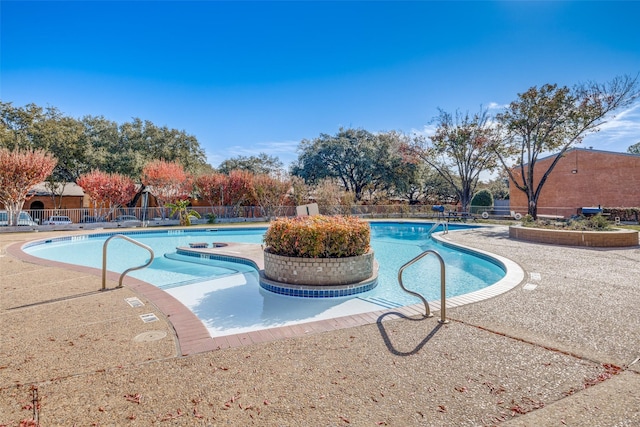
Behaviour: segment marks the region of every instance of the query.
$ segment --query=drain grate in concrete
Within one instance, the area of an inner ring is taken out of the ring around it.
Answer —
[[[140,315],[140,317],[144,323],[148,323],[152,322],[157,321],[159,320],[155,314],[153,313],[146,313],[148,314],[144,314]]]
[[[144,306],[144,303],[136,297],[128,297],[130,298],[125,298],[125,301],[132,307],[140,307]]]

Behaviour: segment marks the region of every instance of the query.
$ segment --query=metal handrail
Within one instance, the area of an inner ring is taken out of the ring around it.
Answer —
[[[429,231],[428,230],[427,236],[431,236],[431,234],[439,227],[437,226],[443,225],[443,230],[444,234],[447,234],[448,232],[448,223],[443,221],[441,222],[437,222],[433,225]]]
[[[124,276],[130,272],[148,267],[152,263],[154,259],[154,253],[152,249],[148,246],[124,235],[120,234],[115,234],[106,239],[103,245],[103,253],[102,276],[102,290],[106,290],[106,276],[107,254],[107,247],[110,240],[116,238],[121,238],[134,244],[149,251],[150,255],[149,261],[143,265],[135,267],[130,268],[126,270],[120,275],[118,288],[123,287],[122,283]]]
[[[437,252],[433,250],[426,250],[405,264],[399,269],[398,276],[398,281],[402,289],[406,292],[421,299],[424,304],[426,313],[424,317],[432,317],[431,311],[427,301],[421,294],[407,289],[404,285],[402,279],[402,274],[405,269],[427,255],[432,254],[436,256],[440,262],[441,270],[441,317],[439,322],[444,324],[449,322],[446,318],[446,294],[445,265],[442,256]]]

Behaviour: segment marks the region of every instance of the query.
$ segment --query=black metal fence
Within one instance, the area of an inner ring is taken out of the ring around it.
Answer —
[[[528,212],[524,205],[515,207],[507,204],[497,204],[492,207],[471,206],[468,212],[461,212],[460,207],[453,205],[417,205],[396,204],[392,205],[365,205],[319,206],[319,213],[327,215],[341,214],[359,216],[365,218],[394,218],[463,219],[520,219]],[[50,217],[66,216],[75,224],[129,221],[157,222],[177,219],[177,214],[171,215],[171,208],[150,207],[152,208],[119,208],[111,212],[89,208],[71,209],[24,209],[38,224],[44,224]],[[201,218],[193,221],[195,223],[206,223],[248,221],[264,221],[277,217],[291,217],[296,215],[296,206],[280,206],[267,209],[257,206],[210,206],[208,207],[190,207],[189,210],[196,211]],[[538,216],[544,218],[568,218],[579,213],[579,209],[554,207],[538,207]]]

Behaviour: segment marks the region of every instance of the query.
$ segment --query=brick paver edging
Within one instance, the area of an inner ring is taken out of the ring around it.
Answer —
[[[173,327],[179,347],[179,354],[185,355],[270,341],[347,328],[396,319],[402,317],[414,317],[424,315],[424,307],[421,303],[398,308],[387,309],[288,326],[284,326],[261,330],[212,338],[203,323],[185,306],[172,296],[155,286],[135,278],[127,277],[124,285],[145,298],[161,312]],[[436,239],[443,243],[483,257],[489,257],[497,261],[506,271],[505,277],[493,285],[471,293],[447,299],[445,307],[450,308],[483,300],[499,295],[521,284],[525,277],[524,271],[517,263],[502,257],[447,241],[443,236],[433,235]],[[98,269],[43,259],[25,253],[21,248],[29,243],[20,242],[7,246],[7,253],[22,261],[51,267],[60,268],[101,276],[102,272]],[[440,300],[428,301],[432,311],[440,310]],[[112,282],[117,282],[119,277],[118,273],[107,273],[107,279]],[[212,252],[212,248],[201,250],[205,252]],[[251,260],[253,256],[249,255],[246,259]]]

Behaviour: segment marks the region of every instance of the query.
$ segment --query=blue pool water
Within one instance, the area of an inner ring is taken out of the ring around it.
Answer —
[[[244,264],[220,261],[192,259],[188,260],[175,255],[176,248],[195,242],[232,242],[261,244],[266,228],[218,229],[195,229],[126,233],[132,238],[151,247],[157,256],[149,268],[129,274],[161,288],[179,300],[200,318],[213,336],[225,335],[259,329],[413,304],[421,301],[402,291],[397,283],[397,272],[401,266],[425,250],[434,249],[444,258],[446,266],[447,298],[471,292],[493,284],[505,275],[503,269],[491,260],[441,245],[428,237],[432,223],[389,223],[371,223],[371,244],[380,268],[377,288],[353,297],[322,299],[298,298],[274,294],[259,288],[257,271]],[[102,244],[112,233],[60,238],[28,245],[23,250],[34,256],[72,264],[102,268]],[[440,267],[436,257],[427,257],[405,270],[403,277],[404,285],[420,292],[429,300],[440,299]],[[109,244],[107,269],[119,273],[132,266],[144,263],[150,257],[147,251],[121,239],[114,239]]]

